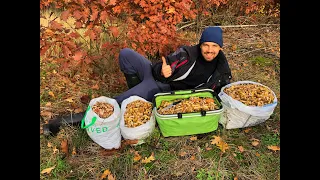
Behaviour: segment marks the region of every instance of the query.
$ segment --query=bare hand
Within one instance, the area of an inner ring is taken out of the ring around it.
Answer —
[[[162,66],[162,70],[161,71],[164,77],[167,78],[171,76],[172,72],[170,65],[167,65],[165,58],[162,56],[162,62],[163,62]]]

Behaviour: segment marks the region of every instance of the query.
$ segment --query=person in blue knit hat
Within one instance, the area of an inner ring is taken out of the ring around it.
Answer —
[[[120,51],[119,56],[120,69],[124,73],[129,89],[118,96],[114,97],[120,105],[123,100],[133,95],[139,96],[151,102],[155,94],[161,92],[167,92],[177,90],[181,90],[203,88],[209,88],[219,93],[221,88],[225,85],[230,83],[232,77],[228,62],[222,50],[223,44],[223,32],[221,27],[215,26],[204,28],[198,44],[191,46],[182,46],[175,51],[175,52],[164,57],[159,62],[152,64],[150,61],[140,54],[129,48],[125,48]]]

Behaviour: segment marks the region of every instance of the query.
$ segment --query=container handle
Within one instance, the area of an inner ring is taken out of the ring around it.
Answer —
[[[98,117],[93,117],[91,123],[86,126],[84,126],[84,118],[81,123],[81,128],[84,129],[85,129],[91,126],[96,122],[97,118]]]
[[[97,118],[95,117],[93,117],[91,123],[86,126],[84,124],[87,113],[90,109],[90,107],[89,105],[86,111],[84,116],[81,121],[81,128],[84,129],[85,129],[91,126],[95,123]]]

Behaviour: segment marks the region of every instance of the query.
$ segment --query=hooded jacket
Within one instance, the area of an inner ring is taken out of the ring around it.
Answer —
[[[173,53],[165,57],[167,64],[171,66],[172,74],[170,77],[166,78],[161,74],[162,62],[154,63],[156,64],[151,64],[152,68],[152,72],[155,80],[159,81],[163,83],[171,84],[175,82],[175,81],[179,81],[185,79],[190,73],[195,64],[199,58],[203,58],[201,53],[200,44],[192,46],[183,46],[181,47]],[[232,78],[231,71],[229,65],[223,52],[221,50],[217,56],[213,61],[217,61],[215,69],[211,75],[207,80],[206,83],[199,83],[197,86],[193,87],[194,89],[203,88],[209,88],[214,90],[218,93],[223,86],[230,83],[230,79]]]

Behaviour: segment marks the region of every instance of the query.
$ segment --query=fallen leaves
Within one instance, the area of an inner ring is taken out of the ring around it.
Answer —
[[[150,162],[155,160],[154,153],[153,151],[150,156],[148,158],[146,157],[140,161],[143,163],[150,163]]]
[[[197,140],[197,136],[194,136],[190,137],[190,140],[193,141]]]
[[[211,140],[211,144],[216,144],[216,146],[218,146],[220,150],[224,153],[228,148],[229,150],[229,148],[228,144],[223,141],[221,137],[217,136],[214,135],[213,137],[215,138]]]
[[[107,180],[115,180],[115,176],[114,178],[109,169],[106,169],[100,177],[100,180],[107,178],[109,179]]]
[[[280,150],[280,147],[278,146],[271,145],[266,147],[271,150],[276,151]]]
[[[61,143],[61,151],[67,155],[68,156],[69,155],[68,150],[68,141],[66,140],[62,140]]]
[[[133,159],[135,162],[140,160],[141,158],[140,153],[139,155],[138,151],[135,151],[134,158]]]
[[[41,174],[50,174],[52,170],[57,166],[55,165],[49,168],[47,168],[41,171]]]

